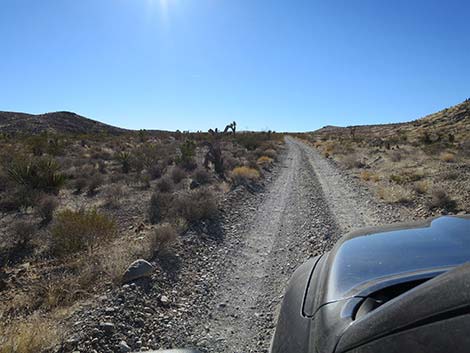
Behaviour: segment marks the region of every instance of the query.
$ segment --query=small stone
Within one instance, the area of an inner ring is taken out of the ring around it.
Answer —
[[[125,342],[124,340],[120,342],[118,346],[120,352],[125,353],[130,352],[131,350],[131,349],[126,342],[126,340]]]
[[[170,302],[169,298],[167,296],[163,295],[160,298],[160,302],[164,305],[168,305]]]
[[[100,328],[106,333],[112,333],[114,331],[115,327],[116,326],[112,323],[108,322],[103,322],[105,323],[100,323]]]

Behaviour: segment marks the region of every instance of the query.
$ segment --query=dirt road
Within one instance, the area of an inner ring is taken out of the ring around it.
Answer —
[[[85,306],[68,323],[74,327],[62,352],[109,352],[126,351],[127,346],[134,351],[153,349],[195,347],[206,353],[231,353],[267,352],[284,290],[294,269],[310,257],[328,251],[340,236],[350,230],[364,226],[390,223],[409,218],[400,209],[377,202],[364,187],[322,156],[314,148],[287,136],[286,149],[274,171],[268,177],[265,190],[251,194],[241,187],[227,194],[221,210],[222,216],[216,231],[188,234],[181,238],[181,246],[169,273],[161,272],[155,275],[147,285],[126,285],[111,289],[90,306]],[[112,326],[112,332],[103,332],[104,325]]]
[[[328,250],[343,233],[367,225],[375,225],[392,222],[401,218],[399,210],[375,202],[368,193],[343,174],[333,165],[310,147],[295,139],[286,137],[287,152],[282,162],[282,169],[265,194],[264,200],[257,206],[255,216],[240,229],[233,227],[225,238],[229,243],[231,239],[241,239],[242,245],[235,251],[227,255],[227,264],[233,264],[221,269],[224,273],[209,307],[215,308],[211,320],[200,326],[197,336],[204,338],[199,342],[211,352],[267,352],[271,338],[279,305],[288,280],[295,268],[309,257]]]

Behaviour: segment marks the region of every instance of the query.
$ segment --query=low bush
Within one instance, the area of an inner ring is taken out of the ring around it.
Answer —
[[[114,222],[105,215],[97,212],[96,209],[89,211],[82,210],[78,211],[67,210],[63,211],[58,214],[51,230],[51,245],[53,253],[58,256],[63,256],[76,253],[85,250],[92,251],[96,245],[103,241],[108,240],[116,235],[116,227]]]
[[[51,222],[53,218],[53,214],[58,206],[58,202],[55,196],[44,194],[40,195],[37,201],[35,209],[43,224],[47,224]]]
[[[276,159],[277,155],[277,154],[276,150],[272,149],[273,148],[270,148],[266,149],[263,153],[263,155],[273,159]]]
[[[244,166],[240,166],[242,167],[237,167],[232,170],[231,175],[234,185],[246,185],[253,182],[257,181],[260,177],[260,172],[256,169]]]
[[[189,223],[196,223],[205,220],[212,220],[218,217],[218,210],[216,198],[213,192],[206,188],[200,188],[198,189],[181,194],[174,200],[173,204],[174,214],[180,216]]]
[[[174,195],[169,193],[155,192],[151,197],[147,214],[150,223],[155,224],[159,223],[162,219],[169,215],[170,212],[172,212],[171,208],[173,207]]]
[[[431,199],[429,203],[429,207],[432,209],[438,208],[441,209],[448,211],[455,211],[457,205],[456,201],[452,199],[444,189],[436,189],[434,190],[433,190],[431,195]]]
[[[118,208],[121,204],[121,200],[124,195],[124,192],[122,186],[118,184],[112,184],[108,186],[107,186],[103,193],[104,197],[105,203],[104,205],[109,208]]]
[[[172,191],[173,189],[173,184],[171,180],[167,177],[163,177],[156,185],[157,190],[163,193],[168,193]]]
[[[348,169],[359,168],[363,168],[365,165],[360,159],[358,155],[354,154],[349,154],[351,155],[347,155],[343,158],[343,162]]]
[[[79,177],[73,181],[72,185],[75,191],[75,193],[80,194],[87,186],[88,182],[87,178],[83,177]]]
[[[202,168],[197,168],[193,174],[193,180],[195,180],[198,184],[202,185],[209,184],[211,181],[211,175],[206,169]]]
[[[173,168],[171,175],[173,182],[176,184],[180,183],[185,177],[186,179],[186,174],[185,170],[177,166]]]
[[[419,182],[415,182],[413,186],[413,190],[418,194],[426,194],[428,190],[429,187],[428,182],[424,181],[417,181]]]
[[[360,173],[360,178],[365,181],[370,181],[377,182],[380,180],[380,176],[379,175],[369,171],[365,170]]]
[[[266,156],[261,156],[261,157],[257,159],[257,164],[264,168],[266,168],[270,167],[273,163],[273,158]]]
[[[160,178],[162,175],[162,171],[161,167],[157,164],[155,164],[148,168],[148,173],[150,177],[151,180],[154,180]]]
[[[151,239],[151,247],[156,255],[169,251],[171,247],[177,240],[178,235],[176,229],[172,225],[168,223],[164,223],[157,226],[153,235]]]
[[[27,247],[28,243],[29,244],[37,230],[36,226],[35,226],[31,223],[23,221],[19,221],[13,225],[13,230],[15,238],[15,244],[20,247],[22,248]]]
[[[97,193],[97,189],[104,183],[104,178],[101,174],[97,173],[95,173],[89,177],[88,182],[87,194],[90,196],[94,195]]]

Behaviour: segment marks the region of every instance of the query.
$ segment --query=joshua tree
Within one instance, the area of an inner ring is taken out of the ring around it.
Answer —
[[[224,134],[228,132],[228,130],[232,130],[232,132],[235,136],[236,130],[236,122],[234,121],[230,124],[229,124],[225,127]]]

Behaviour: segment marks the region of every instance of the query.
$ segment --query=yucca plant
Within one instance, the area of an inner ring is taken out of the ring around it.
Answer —
[[[10,166],[7,169],[8,176],[13,182],[19,186],[32,190],[42,191],[48,193],[58,193],[59,189],[64,185],[66,178],[64,174],[60,173],[60,165],[55,160],[49,159],[36,159],[30,160],[22,158],[18,158],[11,162]]]
[[[118,153],[116,158],[121,164],[122,172],[126,174],[129,173],[130,169],[131,159],[131,154],[128,152],[122,151]]]

